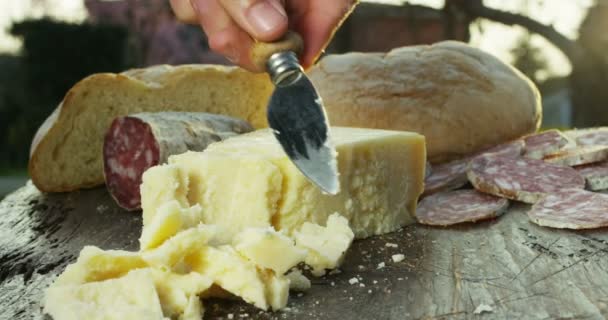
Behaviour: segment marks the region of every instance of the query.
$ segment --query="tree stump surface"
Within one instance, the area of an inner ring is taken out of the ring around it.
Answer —
[[[263,312],[240,301],[205,300],[206,311],[205,319],[227,318],[230,313],[234,319],[250,318],[261,319],[557,319],[603,319],[608,313],[608,234],[605,229],[578,232],[545,228],[532,224],[525,215],[528,205],[514,203],[506,214],[495,220],[446,228],[437,228],[418,225],[409,226],[398,232],[357,241],[352,246],[339,273],[312,279],[313,287],[304,294],[292,293],[286,310],[275,312]],[[127,212],[117,207],[104,188],[50,195],[41,193],[29,182],[0,203],[0,319],[42,319],[41,306],[44,290],[67,265],[75,260],[84,245],[94,245],[104,249],[137,250],[141,226],[141,214]],[[405,260],[395,263],[390,257],[395,254],[405,254]],[[353,277],[358,277],[359,283],[348,283]]]

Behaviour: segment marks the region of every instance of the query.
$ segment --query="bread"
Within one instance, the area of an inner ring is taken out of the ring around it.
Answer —
[[[265,111],[268,98],[273,88],[267,76],[263,74],[253,74],[235,67],[185,65],[178,67],[162,66],[133,70],[120,74],[95,74],[77,83],[66,95],[63,101],[39,129],[32,144],[30,155],[29,172],[33,182],[40,191],[51,192],[61,192],[96,186],[104,183],[102,157],[103,137],[113,118],[139,112],[176,111],[207,112],[227,115],[249,121],[256,128],[267,127]]]
[[[327,56],[308,72],[323,99],[331,125],[412,131],[426,135],[429,160],[434,163],[455,159],[535,131],[540,124],[541,114],[538,89],[519,72],[488,54],[458,42],[443,42],[435,45],[398,48],[388,53],[353,53]],[[267,75],[250,73],[235,67],[200,65],[188,65],[179,67],[161,66],[133,70],[118,74],[95,74],[77,83],[67,94],[63,102],[44,123],[36,134],[31,149],[29,169],[34,184],[42,191],[53,192],[71,191],[103,184],[102,151],[103,137],[113,118],[139,112],[180,111],[218,113],[249,121],[256,128],[267,127],[266,106],[273,87]]]
[[[462,43],[451,41],[447,41],[428,46],[415,46],[398,48],[387,53],[352,53],[325,56],[308,74],[323,99],[331,125],[375,128],[414,131],[426,135],[428,159],[434,163],[460,158],[486,148],[537,131],[541,121],[540,95],[536,87],[520,72],[491,55]]]

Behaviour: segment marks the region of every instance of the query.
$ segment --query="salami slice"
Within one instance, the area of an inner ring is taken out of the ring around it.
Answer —
[[[115,118],[105,135],[103,148],[104,174],[106,185],[111,195],[120,206],[128,210],[136,210],[140,208],[140,187],[143,171],[155,165],[165,163],[170,155],[179,154],[189,150],[196,151],[203,151],[210,143],[222,140],[235,135],[254,130],[246,121],[224,116],[202,113],[161,112],[159,113],[142,113]]]
[[[422,196],[427,196],[440,191],[447,190],[453,190],[461,187],[468,183],[466,175],[467,164],[471,158],[465,158],[434,166],[430,174],[425,180],[425,188]]]
[[[585,179],[586,183],[586,189],[594,191],[604,190],[608,189],[608,161],[604,161],[602,162],[574,167]]]
[[[577,189],[564,189],[547,195],[529,209],[528,216],[531,221],[539,225],[548,227],[566,229],[585,229],[598,228],[608,226],[608,195]]]
[[[487,194],[481,193],[475,190],[467,189],[436,193],[421,200],[416,211],[416,216],[419,223],[428,225],[445,226],[466,222],[472,222],[497,217],[504,213],[508,207],[509,201],[506,199]]]
[[[510,158],[517,158],[521,157],[523,152],[525,148],[525,142],[522,140],[515,140],[513,141],[507,142],[496,146],[486,150],[479,154],[478,156],[485,156],[483,157],[492,156],[498,156]]]
[[[545,156],[544,161],[551,163],[569,166],[573,166],[599,162],[608,159],[608,146],[594,145],[589,146],[581,146],[562,150]]]
[[[585,185],[583,177],[574,169],[570,167],[552,164],[540,160],[521,158],[517,159],[502,157],[477,157],[470,163],[467,175],[469,180],[478,191],[502,197],[527,203],[534,203],[546,194],[554,192],[563,188],[576,188],[583,189]]]
[[[573,141],[557,130],[553,129],[554,130],[548,130],[540,133],[529,135],[524,138],[525,146],[524,157],[534,159],[543,159],[548,154],[554,153],[563,148],[572,147],[576,144]]]
[[[608,127],[600,127],[598,128],[594,128],[582,130],[573,130],[569,132],[574,138],[577,144],[581,146],[602,145],[608,145]]]
[[[425,178],[425,190],[422,196],[427,196],[437,192],[457,189],[467,184],[468,180],[466,174],[467,166],[473,157],[465,157],[467,158],[452,161],[447,163],[434,166],[430,175]],[[524,147],[524,142],[521,140],[515,140],[495,146],[482,152],[475,156],[497,156],[513,158],[521,157]]]

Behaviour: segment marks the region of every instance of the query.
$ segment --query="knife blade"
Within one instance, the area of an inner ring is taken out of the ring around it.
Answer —
[[[256,42],[252,51],[252,61],[259,67],[264,67],[275,86],[267,107],[267,116],[269,125],[282,148],[292,162],[310,181],[324,192],[333,195],[337,194],[340,190],[336,158],[337,153],[332,142],[329,124],[321,98],[299,63],[297,53],[301,51],[302,43],[300,36],[290,30],[281,41],[273,43]]]

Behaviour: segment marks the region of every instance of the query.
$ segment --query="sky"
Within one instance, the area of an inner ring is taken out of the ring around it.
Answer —
[[[515,0],[484,0],[486,6],[514,12],[525,13],[542,22],[553,24],[556,29],[571,38],[575,38],[577,29],[587,9],[591,4],[592,0],[550,0],[537,1]],[[510,27],[495,23],[484,21],[479,25],[483,28],[483,32],[473,26],[471,44],[495,55],[506,62],[511,62],[510,51],[518,38],[524,33],[524,29]],[[20,45],[19,41],[6,33],[12,21],[19,21],[26,17],[39,17],[42,13],[41,7],[36,10],[30,10],[31,4],[34,0],[0,0],[0,51],[16,52]],[[49,4],[47,10],[52,16],[65,20],[77,22],[85,19],[86,13],[82,0],[48,0]],[[540,36],[532,36],[532,43],[542,48],[549,63],[549,74],[539,76],[564,75],[570,73],[570,67],[564,56],[556,49]],[[443,4],[443,0],[406,0],[410,3],[440,8]],[[401,4],[406,1],[400,0],[363,0],[370,2],[379,2]]]

